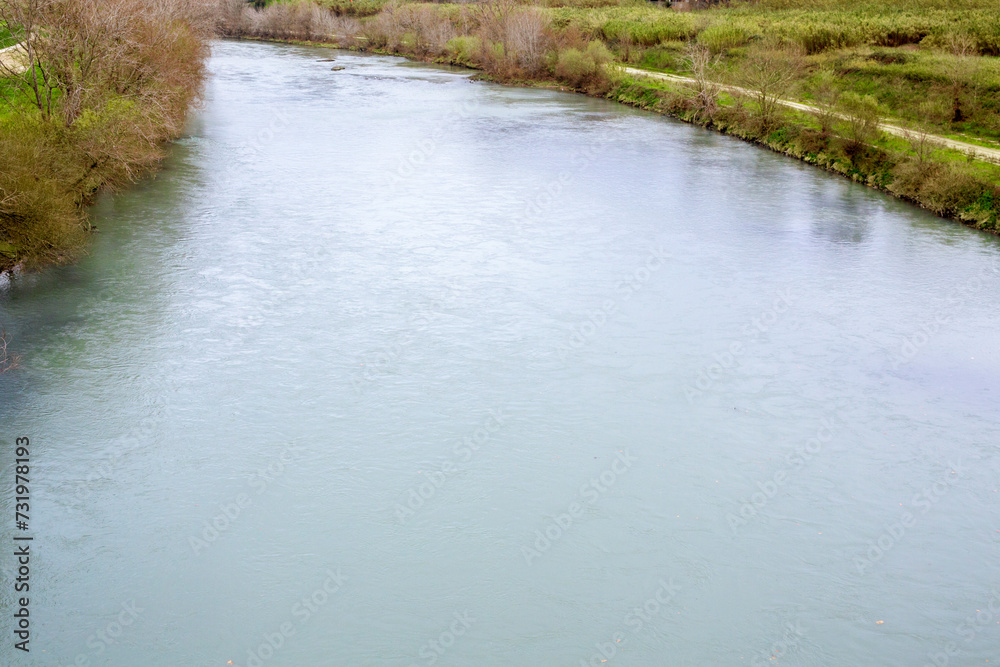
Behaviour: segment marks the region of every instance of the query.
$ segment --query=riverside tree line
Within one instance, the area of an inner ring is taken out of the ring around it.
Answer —
[[[65,261],[83,246],[89,227],[83,207],[100,187],[121,187],[145,174],[161,159],[163,142],[180,135],[188,111],[201,90],[209,41],[212,35],[215,5],[193,0],[0,0],[0,25],[12,43],[21,43],[0,59],[0,270]]]

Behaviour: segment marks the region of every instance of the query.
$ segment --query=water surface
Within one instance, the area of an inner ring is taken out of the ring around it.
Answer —
[[[157,177],[94,207],[98,235],[89,255],[76,265],[17,280],[0,295],[0,317],[23,357],[21,369],[0,379],[0,426],[4,479],[12,479],[14,437],[32,440],[32,653],[26,657],[3,640],[0,662],[13,665],[583,665],[923,665],[933,659],[968,665],[1000,660],[1000,605],[990,599],[1000,587],[1000,391],[1000,244],[988,237],[785,157],[677,122],[582,96],[472,82],[467,71],[339,52],[333,73],[327,49],[222,42],[215,47],[205,103]],[[9,584],[0,596],[4,615],[15,604]],[[4,492],[0,510],[13,515],[11,493]]]

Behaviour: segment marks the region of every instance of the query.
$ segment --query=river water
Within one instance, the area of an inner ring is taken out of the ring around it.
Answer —
[[[0,648],[0,663],[14,665],[631,665],[971,665],[1000,660],[1000,246],[999,241],[798,162],[698,128],[584,96],[472,82],[468,71],[314,48],[246,43],[218,43],[204,104],[156,177],[95,205],[96,238],[89,255],[74,265],[17,279],[2,291],[0,313],[22,367],[0,378],[4,535],[13,531],[14,439],[31,438],[31,653],[18,652],[8,631]],[[8,629],[16,598],[9,582],[0,595]],[[3,547],[5,573],[16,567],[13,548]]]

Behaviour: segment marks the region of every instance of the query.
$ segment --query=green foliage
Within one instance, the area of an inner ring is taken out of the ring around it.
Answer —
[[[957,37],[968,37],[980,55],[1000,56],[1000,12],[996,0],[972,0],[950,3],[943,1],[904,0],[900,2],[848,3],[837,0],[787,0],[732,3],[730,7],[679,13],[652,6],[643,7],[628,5],[590,9],[562,7],[553,11],[554,25],[559,28],[573,26],[585,34],[616,41],[630,35],[635,44],[654,45],[665,39],[689,39],[697,34],[699,42],[718,52],[746,44],[755,37],[799,45],[809,54],[862,46],[895,47],[916,44],[942,48]]]
[[[593,60],[589,58],[580,50],[573,48],[569,48],[558,52],[554,70],[556,76],[577,86],[585,78],[596,71],[596,66]]]
[[[447,43],[446,47],[449,55],[455,63],[470,66],[475,64],[479,53],[481,49],[481,43],[479,38],[475,36],[466,35],[452,38]]]
[[[364,17],[377,15],[388,4],[389,0],[316,0],[316,3],[331,10],[336,14],[342,16]]]
[[[65,261],[83,245],[87,229],[83,207],[98,188],[122,186],[141,177],[162,157],[160,143],[180,134],[188,110],[201,88],[209,31],[195,5],[153,5],[135,0],[116,0],[117,4],[56,2],[41,5],[32,35],[45,34],[45,39],[35,39],[32,51],[37,68],[45,67],[51,89],[37,96],[28,84],[29,74],[0,81],[0,247],[0,271],[19,263],[28,266]]]
[[[574,48],[567,48],[557,52],[553,68],[553,72],[558,78],[578,87],[597,76],[601,71],[603,66],[612,60],[612,55],[603,43],[595,41],[589,43],[584,51]]]
[[[996,9],[996,0],[856,0],[849,3],[852,9],[870,14],[874,14],[890,11],[964,10]],[[842,0],[753,0],[754,7],[763,11],[785,10],[794,9],[801,10],[830,11],[843,9],[846,3]]]
[[[546,7],[554,7],[594,8],[620,6],[644,6],[649,0],[542,0],[542,5]]]
[[[13,34],[6,24],[0,22],[0,49],[13,45],[19,41],[17,37]]]
[[[649,69],[675,69],[683,65],[685,51],[683,43],[669,42],[658,46],[643,50],[638,59],[639,66]]]
[[[501,42],[490,42],[486,50],[489,59],[494,62],[500,62],[506,60],[506,50],[504,44]]]
[[[957,217],[971,223],[980,228],[996,230],[997,205],[1000,201],[997,188],[983,182],[958,164],[907,161],[898,165],[893,171],[894,177],[888,189],[895,194],[914,200],[938,215]]]
[[[601,41],[592,41],[587,46],[586,55],[594,61],[595,65],[599,67],[604,65],[613,60],[613,56],[606,46]]]
[[[86,236],[76,194],[70,185],[73,175],[78,172],[54,126],[30,115],[12,114],[0,120],[0,242],[4,247],[0,262],[0,270],[22,262],[37,264],[58,261],[81,247]]]
[[[697,42],[706,47],[713,53],[720,53],[729,49],[744,46],[756,37],[756,31],[749,24],[742,22],[719,22],[710,26],[697,35]]]
[[[879,126],[885,115],[885,110],[875,97],[871,95],[862,96],[850,91],[840,95],[837,106],[839,111],[847,117],[847,123],[848,137],[857,145],[872,143],[877,137],[879,133]]]
[[[807,54],[813,54],[828,50],[843,48],[854,44],[858,37],[843,25],[828,25],[810,22],[803,25],[790,25],[781,31],[783,37],[799,44]]]
[[[659,44],[665,41],[680,40],[687,40],[693,38],[697,32],[694,20],[690,14],[675,13],[658,16],[653,20],[647,21],[638,21],[621,18],[613,18],[604,23],[600,28],[600,33],[606,40],[645,46],[651,46]]]

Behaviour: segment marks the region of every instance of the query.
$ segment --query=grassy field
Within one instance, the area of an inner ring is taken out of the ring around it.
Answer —
[[[598,35],[613,49],[620,60],[641,67],[684,74],[691,73],[685,54],[691,41],[708,48],[716,59],[711,67],[717,78],[733,83],[749,51],[767,44],[798,60],[797,75],[787,94],[804,101],[824,103],[845,92],[874,96],[886,109],[888,114],[915,127],[965,140],[972,136],[994,146],[1000,138],[1000,50],[1000,4],[972,0],[952,4],[949,8],[937,2],[866,3],[844,10],[824,2],[766,0],[760,4],[682,13],[651,8],[625,6],[588,11],[566,8],[553,11],[556,24]]]

